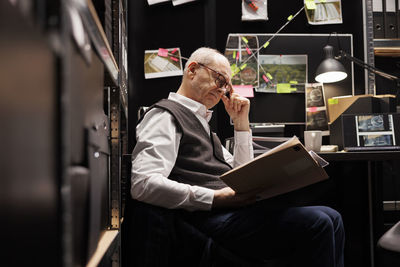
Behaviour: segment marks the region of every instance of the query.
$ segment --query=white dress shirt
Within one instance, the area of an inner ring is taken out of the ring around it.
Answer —
[[[136,145],[133,151],[132,156],[131,197],[135,199],[151,204],[171,209],[178,208],[182,208],[188,210],[210,210],[212,205],[214,194],[214,190],[203,187],[190,185],[177,182],[168,178],[174,166],[177,157],[182,133],[176,128],[173,116],[169,112],[159,108],[154,108],[145,114],[143,119],[136,129]],[[252,134],[248,131],[234,131],[234,157],[222,146],[224,158],[231,166],[236,167],[253,159]],[[174,93],[170,93],[168,99],[179,103],[192,111],[200,121],[207,132],[210,133],[209,123],[213,111],[208,111],[204,105],[184,96]]]

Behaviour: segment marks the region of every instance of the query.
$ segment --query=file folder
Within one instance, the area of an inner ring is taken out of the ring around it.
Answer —
[[[384,16],[385,34],[384,32],[385,39],[388,39],[397,38],[397,33],[398,29],[397,24],[397,11],[396,4],[397,0],[383,0],[385,1],[384,6]]]
[[[382,39],[385,37],[384,34],[384,25],[383,6],[383,1],[386,1],[384,0],[373,0],[373,25],[374,29],[373,31],[375,40],[376,39]]]

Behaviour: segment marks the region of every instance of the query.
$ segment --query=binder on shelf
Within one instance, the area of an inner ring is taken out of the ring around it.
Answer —
[[[384,26],[385,31],[384,36],[385,34],[385,39],[390,39],[397,38],[397,33],[398,29],[397,24],[397,11],[396,4],[397,0],[384,0],[384,22],[385,28]]]
[[[375,40],[376,39],[381,39],[385,38],[384,33],[384,25],[383,6],[383,1],[386,1],[384,0],[373,0],[373,25],[374,29],[373,31]]]
[[[397,38],[400,38],[400,26],[399,28],[400,24],[400,0],[397,0],[396,12],[397,16]]]

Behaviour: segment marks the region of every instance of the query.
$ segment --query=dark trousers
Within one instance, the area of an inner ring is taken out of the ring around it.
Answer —
[[[299,266],[318,267],[343,266],[344,234],[343,224],[339,213],[332,209],[324,206],[314,206],[279,208],[267,201],[261,201],[253,205],[234,210],[226,210],[189,212],[180,210],[170,210],[134,201],[135,203],[124,223],[128,223],[125,233],[126,242],[127,266],[231,266]]]
[[[342,219],[338,212],[326,206],[312,206],[272,209],[269,201],[261,201],[254,204],[240,209],[205,212],[183,212],[182,217],[216,242],[239,256],[250,259],[266,260],[276,258],[282,258],[288,260],[289,266],[328,267],[344,267],[344,231]]]

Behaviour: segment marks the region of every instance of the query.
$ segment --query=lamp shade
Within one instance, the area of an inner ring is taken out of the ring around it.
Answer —
[[[338,60],[334,59],[333,52],[333,47],[329,45],[326,45],[323,49],[325,54],[325,58],[318,67],[316,71],[316,75],[315,79],[317,82],[324,83],[331,83],[339,81],[344,79],[348,76],[344,67]]]

